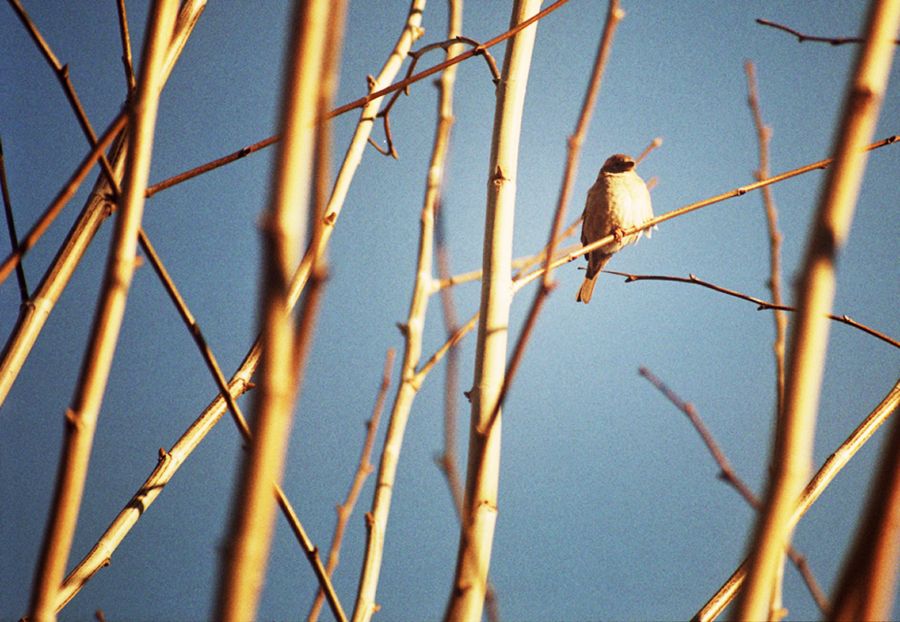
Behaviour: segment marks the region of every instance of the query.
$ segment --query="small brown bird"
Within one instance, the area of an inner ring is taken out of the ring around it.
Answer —
[[[612,234],[616,240],[591,252],[586,257],[588,264],[585,279],[575,299],[580,302],[588,303],[591,299],[597,276],[613,255],[627,245],[635,243],[641,236],[642,231],[624,238],[623,230],[635,226],[653,217],[650,194],[643,179],[635,172],[635,161],[626,154],[614,154],[606,160],[588,194],[584,211],[581,241],[584,246]],[[651,235],[650,230],[646,230],[647,238]]]

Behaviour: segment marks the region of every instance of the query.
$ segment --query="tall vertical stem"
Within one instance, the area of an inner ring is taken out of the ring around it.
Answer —
[[[823,372],[829,325],[826,315],[830,312],[835,292],[835,262],[848,234],[867,157],[864,147],[871,137],[878,117],[894,50],[894,40],[900,20],[900,0],[873,0],[869,10],[864,38],[844,101],[843,115],[834,146],[834,164],[829,170],[821,196],[796,293],[799,310],[791,338],[786,373],[784,411],[778,414],[771,465],[771,476],[750,548],[750,563],[746,586],[736,605],[735,618],[741,620],[767,619],[778,567],[784,548],[791,538],[790,518],[810,471],[817,407]]]
[[[96,425],[123,317],[129,288],[134,271],[137,236],[142,216],[150,165],[157,110],[163,75],[162,69],[167,45],[171,39],[178,6],[177,0],[158,0],[151,11],[143,55],[141,75],[131,113],[132,138],[128,147],[124,184],[100,297],[72,404],[66,413],[66,434],[58,469],[54,500],[35,577],[31,599],[30,616],[34,621],[56,620],[55,598],[63,578],[78,518]]]
[[[472,402],[467,477],[458,554],[452,591],[445,616],[447,620],[479,621],[482,615],[497,512],[497,495],[500,459],[501,417],[499,410],[492,421],[505,378],[510,304],[512,297],[511,263],[519,139],[525,93],[536,32],[535,24],[516,34],[507,44],[501,80],[498,85],[489,173],[483,257],[483,273],[473,389],[470,394]],[[540,10],[540,0],[515,0],[510,26],[514,26]]]
[[[239,485],[234,500],[227,555],[223,561],[215,620],[240,621],[255,619],[267,568],[276,507],[271,484],[280,482],[289,438],[296,393],[295,371],[298,355],[295,346],[295,328],[289,305],[290,281],[305,239],[310,207],[310,192],[316,136],[316,118],[329,11],[329,0],[297,0],[293,14],[291,34],[282,88],[281,133],[273,176],[269,208],[263,218],[263,255],[260,300],[262,351],[260,381],[256,397],[252,441],[242,467]]]

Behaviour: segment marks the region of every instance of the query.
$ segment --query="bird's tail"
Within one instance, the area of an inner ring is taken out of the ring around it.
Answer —
[[[590,302],[593,292],[597,277],[596,273],[592,278],[585,278],[577,294],[576,299],[577,302],[582,302],[586,304]]]
[[[590,302],[598,275],[612,257],[612,254],[599,256],[590,256],[589,262],[584,281],[576,296],[576,301],[585,303],[586,304]]]

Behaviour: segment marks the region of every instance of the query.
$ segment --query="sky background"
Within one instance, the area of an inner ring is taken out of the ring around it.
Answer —
[[[504,620],[681,619],[691,616],[719,587],[743,557],[754,514],[732,489],[716,479],[717,468],[686,419],[636,372],[645,365],[696,406],[737,471],[758,492],[766,472],[774,401],[773,321],[753,305],[692,286],[601,276],[591,305],[575,304],[583,261],[562,267],[505,408],[499,513],[491,571]],[[622,0],[627,16],[619,26],[568,212],[572,220],[605,157],[618,151],[636,155],[657,135],[665,143],[638,168],[644,178],[659,178],[652,195],[656,214],[750,183],[758,159],[756,138],[746,101],[745,58],[756,62],[763,115],[772,128],[771,169],[781,172],[828,156],[855,47],[807,43],[753,22],[764,17],[818,35],[855,35],[861,29],[864,2],[638,2]],[[419,217],[434,125],[436,90],[425,80],[398,102],[391,117],[399,161],[367,149],[331,241],[331,270],[304,389],[297,408],[283,485],[316,545],[328,549],[335,513],[354,471],[387,349],[403,347],[395,324],[406,317],[414,272]],[[83,556],[155,466],[158,448],[171,446],[215,395],[215,385],[151,268],[143,266],[135,277],[97,432],[70,568]],[[241,451],[239,435],[227,415],[196,450],[100,572],[65,609],[61,619],[86,619],[101,608],[110,620],[189,620],[209,617]],[[72,398],[102,275],[111,226],[106,223],[66,289],[0,412],[0,621],[24,615],[54,483],[65,410]],[[161,96],[151,179],[155,182],[274,134],[289,10],[288,2],[210,2]],[[271,148],[155,196],[147,202],[144,225],[228,375],[236,368],[255,337],[260,253],[259,216],[268,199]],[[447,602],[459,531],[445,482],[432,460],[442,447],[443,365],[428,377],[414,405],[401,456],[386,540],[376,620],[439,619]],[[574,0],[539,24],[526,102],[519,163],[514,247],[516,256],[534,253],[546,240],[563,170],[566,137],[572,132],[603,24],[606,2]],[[88,149],[57,81],[7,4],[0,6],[0,130],[19,234],[34,223]],[[616,255],[609,270],[697,277],[767,299],[768,241],[760,193],[751,193],[663,224],[653,237]],[[840,259],[835,310],[898,337],[899,145],[871,153],[849,241]],[[459,66],[454,130],[444,203],[453,272],[480,268],[494,90],[484,63],[475,58]],[[100,132],[118,112],[125,94],[115,2],[31,3],[24,5],[71,76],[94,127]],[[900,367],[897,349],[844,325],[833,324],[814,448],[816,468],[888,392]],[[853,460],[799,525],[794,542],[830,593],[859,514],[883,434],[879,433]],[[350,2],[337,104],[364,95],[366,74],[377,74],[402,28],[409,2]],[[259,619],[304,617],[317,585],[308,564],[280,516]],[[773,186],[782,231],[785,295],[790,300],[824,173],[816,172]],[[334,585],[346,608],[352,609],[372,492],[371,477],[349,526]],[[35,288],[86,197],[94,175],[24,262],[30,285]],[[489,0],[465,5],[464,34],[483,41],[507,29],[510,3]],[[819,616],[795,569],[787,569],[785,603],[792,621]],[[898,133],[900,68],[894,66],[875,139]],[[18,314],[18,290],[12,277],[0,286],[0,330],[6,338]],[[425,9],[422,45],[444,39],[447,6],[434,0]],[[444,342],[440,303],[433,298],[426,323],[424,357]],[[136,64],[145,25],[147,2],[127,3]],[[359,115],[351,111],[334,122],[335,169]],[[467,284],[453,291],[462,318],[478,308],[479,285]],[[472,383],[474,334],[461,343],[461,391]],[[528,288],[513,304],[511,334],[516,336],[534,290]],[[468,414],[461,399],[459,452],[464,456]],[[442,59],[438,52],[423,59],[422,68]],[[502,65],[503,45],[492,51]]]

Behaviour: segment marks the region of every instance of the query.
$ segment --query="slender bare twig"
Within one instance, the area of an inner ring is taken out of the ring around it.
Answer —
[[[370,105],[379,101],[386,95],[405,89],[412,84],[444,70],[449,67],[480,54],[485,50],[508,39],[529,25],[545,17],[568,2],[570,0],[558,0],[524,22],[482,44],[479,48],[474,48],[398,82],[379,89],[370,88],[370,93],[332,110],[328,115],[330,119],[358,108],[368,109]],[[272,145],[280,140],[280,136],[275,134],[227,155],[174,176],[151,186],[148,190],[149,196],[229,163]],[[373,87],[388,81],[379,79],[372,83]],[[422,34],[418,30],[412,38],[416,39]],[[380,76],[385,77],[384,70]]]
[[[0,405],[4,401],[52,310],[102,223],[113,211],[111,200],[116,192],[105,175],[98,178],[79,216],[27,304],[22,306],[15,326],[7,340],[0,358]],[[166,54],[162,82],[167,80],[184,46],[205,6],[206,0],[185,0],[180,9]],[[122,179],[128,142],[123,133],[112,143],[110,159],[116,180]],[[40,50],[49,49],[45,44]],[[88,138],[91,144],[97,142]]]
[[[737,474],[693,405],[681,399],[676,393],[645,367],[639,367],[639,374],[647,380],[688,418],[706,446],[720,470],[718,478],[731,485],[754,510],[759,511],[762,506],[758,498],[744,481]],[[830,609],[827,597],[812,573],[806,558],[792,546],[788,545],[787,552],[803,579],[821,612],[827,616]]]
[[[773,303],[778,306],[783,305],[781,285],[781,251],[782,235],[778,228],[778,215],[771,187],[767,186],[762,189],[763,204],[766,216],[769,244],[770,275],[768,281]],[[772,131],[763,121],[759,100],[755,68],[754,64],[749,60],[744,62],[748,85],[748,101],[758,139],[759,166],[753,175],[758,181],[770,177],[769,162],[769,148]],[[781,412],[783,403],[784,389],[784,365],[787,318],[784,312],[779,309],[774,311],[773,318],[775,329],[775,336],[772,347],[776,366],[776,411]]]
[[[834,609],[829,619],[842,621],[865,620],[886,620],[891,617],[898,574],[897,570],[900,559],[900,420],[895,420],[888,438],[885,443],[863,516],[859,522],[853,544],[846,557],[835,590]]]
[[[790,517],[811,466],[817,407],[823,374],[829,324],[824,316],[830,311],[835,291],[835,262],[848,234],[866,162],[865,144],[871,139],[879,114],[893,55],[893,37],[900,23],[900,3],[893,0],[872,0],[866,22],[864,43],[860,48],[845,94],[842,118],[837,130],[834,144],[835,164],[826,177],[812,226],[812,230],[796,292],[799,310],[792,334],[787,363],[784,408],[777,418],[771,457],[771,474],[749,548],[751,552],[747,586],[738,599],[734,612],[736,619],[759,619],[767,616],[784,548],[791,538]]]
[[[446,480],[457,517],[461,516],[463,497],[462,482],[457,462],[456,446],[459,385],[459,349],[451,348],[447,355],[444,383],[444,443],[442,453],[434,459]],[[435,249],[438,278],[432,283],[450,276],[450,255],[447,232],[447,212],[441,194],[443,189],[439,188],[435,209]],[[444,71],[435,83],[439,94],[438,123],[451,127],[454,121],[453,110],[453,92],[456,76],[456,66]],[[442,287],[439,291],[445,332],[448,338],[459,329],[458,314],[451,290]],[[447,39],[452,40],[461,34],[463,23],[463,0],[449,0],[447,4]],[[445,50],[448,59],[454,55],[458,47],[448,46]],[[443,183],[443,170],[439,182]]]
[[[339,564],[341,547],[345,531],[366,479],[375,470],[371,462],[371,457],[381,416],[384,409],[387,393],[391,383],[391,377],[396,351],[391,347],[387,352],[380,384],[370,419],[365,422],[366,433],[357,469],[344,501],[336,507],[337,517],[327,558],[326,572],[330,578]],[[317,593],[307,618],[308,622],[314,622],[318,619],[325,595],[321,587]]]
[[[806,486],[795,505],[791,518],[791,525],[795,526],[849,461],[853,458],[884,422],[895,413],[900,405],[900,380],[898,380],[884,398],[827,459]],[[696,622],[710,622],[718,617],[742,588],[747,573],[748,559],[745,559],[710,600],[691,619]]]
[[[136,85],[132,62],[132,54],[130,36],[129,32],[125,0],[116,0],[121,42],[123,52],[122,59],[125,74],[127,90],[130,95],[134,90]]]
[[[503,78],[497,88],[487,196],[479,327],[476,345],[475,369],[472,392],[467,474],[456,567],[445,618],[449,621],[482,619],[497,511],[501,438],[501,417],[498,406],[506,372],[506,358],[511,292],[513,222],[518,159],[518,145],[525,94],[537,25],[533,24],[512,37],[507,45],[502,74]],[[539,0],[515,0],[510,24],[523,25],[540,12]]]
[[[16,230],[14,217],[7,179],[4,154],[2,144],[2,140],[0,140],[0,192],[2,192],[2,197],[7,225],[11,246],[11,251],[13,256],[21,256],[20,244]],[[21,302],[24,303],[29,299],[28,288],[23,267],[20,260],[16,266],[16,270]],[[1,283],[4,278],[0,278]]]
[[[150,263],[177,309],[196,344],[222,396],[245,443],[244,448],[249,446],[251,439],[250,428],[235,398],[229,390],[228,384],[220,367],[199,326],[146,234],[142,229],[139,233],[139,241]],[[275,495],[282,512],[310,562],[319,582],[321,593],[328,597],[329,604],[337,619],[345,618],[339,601],[333,586],[315,547],[307,535],[297,514],[280,485],[274,482]],[[71,575],[67,579],[61,591],[66,592]],[[108,558],[116,546],[106,548]],[[74,593],[65,597],[63,604],[73,597]]]
[[[56,595],[62,582],[78,516],[95,429],[133,272],[136,241],[144,204],[144,193],[149,172],[159,93],[162,87],[164,55],[171,37],[178,6],[174,0],[159,0],[151,9],[143,53],[141,76],[131,114],[132,139],[128,154],[128,167],[102,289],[83,366],[70,409],[66,413],[66,433],[60,461],[53,507],[46,531],[40,559],[36,570],[30,606],[30,617],[35,621],[54,620]]]
[[[607,270],[603,271],[607,273],[625,277],[625,283],[641,281],[663,281],[683,283],[696,285],[743,300],[756,304],[758,310],[770,310],[775,309],[787,312],[797,312],[798,308],[785,305],[775,305],[770,302],[702,280],[691,274],[687,277],[683,277],[663,275],[643,275]],[[895,347],[900,348],[900,341],[870,327],[860,323],[845,315],[825,314],[825,317],[837,322],[843,323],[863,331]]]
[[[662,137],[656,137],[646,147],[635,160],[637,166],[656,149],[660,147],[663,143]]]
[[[457,464],[456,447],[456,422],[458,413],[459,375],[459,352],[454,343],[447,351],[447,363],[445,369],[444,396],[444,444],[442,453],[434,458],[447,482],[453,506],[459,517],[461,513],[463,498],[462,482]],[[449,279],[449,253],[446,241],[445,223],[446,217],[442,204],[437,211],[436,240],[436,255],[439,279]],[[439,290],[447,339],[451,340],[460,327],[456,307],[451,289],[446,287]]]
[[[834,46],[846,44],[855,44],[862,43],[865,39],[858,37],[827,37],[804,34],[790,27],[768,20],[759,18],[755,20],[758,24],[771,27],[788,33],[796,37],[800,43],[807,41],[828,43]],[[894,39],[894,45],[900,45],[900,40]]]
[[[567,158],[562,182],[545,254],[543,277],[534,297],[508,363],[503,385],[489,423],[491,427],[502,407],[523,358],[525,350],[544,303],[555,285],[551,278],[552,272],[551,264],[566,212],[568,202],[577,172],[581,149],[593,112],[600,89],[604,70],[609,57],[616,28],[625,14],[619,6],[618,0],[610,0],[602,33],[599,43],[591,76],[584,97],[580,114],[574,132],[567,140]]]
[[[128,120],[128,114],[123,110],[113,121],[101,137],[95,143],[73,174],[44,212],[9,256],[5,259],[0,267],[0,284],[6,279],[14,267],[18,269],[25,254],[36,244],[71,198],[91,170],[98,159],[102,157],[104,151],[124,127]]]
[[[444,41],[429,44],[418,50],[410,51],[408,55],[412,60],[407,69],[406,78],[412,76],[420,58],[426,53],[438,49],[443,49],[450,59],[456,54],[449,54],[449,50],[458,51],[460,42],[470,45],[485,58],[495,86],[499,82],[500,76],[494,58],[487,49],[475,40],[460,35],[456,35]],[[382,148],[370,137],[368,141],[380,154],[399,159],[398,153],[395,148],[389,121],[390,114],[400,95],[409,95],[409,87],[405,89],[395,91],[384,107],[377,115],[382,118],[387,148]],[[454,70],[455,64],[441,74],[446,75],[447,71]]]
[[[280,143],[273,172],[273,192],[262,226],[264,238],[263,281],[260,303],[263,371],[261,375],[251,445],[242,467],[237,493],[234,498],[228,553],[222,564],[215,619],[238,621],[254,618],[265,578],[274,523],[275,501],[271,493],[272,482],[281,481],[296,395],[298,368],[302,369],[311,339],[311,322],[303,320],[300,331],[303,335],[299,352],[295,341],[295,331],[288,304],[291,276],[298,259],[297,250],[305,236],[307,222],[316,217],[303,209],[309,202],[317,134],[316,121],[330,14],[328,0],[314,0],[307,3],[296,1],[293,13],[291,35],[282,86],[281,127],[286,140]],[[314,318],[319,288],[315,287],[304,303],[303,318]]]
[[[20,0],[7,0],[10,4],[40,50],[60,83],[67,98],[76,115],[78,121],[83,132],[91,144],[96,143],[96,135],[90,123],[70,78],[69,66],[61,64],[21,4]],[[101,156],[100,161],[108,178],[115,178],[111,167],[105,156]],[[171,33],[167,33],[167,37],[171,38]]]
[[[103,565],[141,517],[144,510],[155,501],[183,464],[229,408],[223,395],[217,395],[172,447],[167,451],[161,451],[158,464],[129,502],[119,513],[92,549],[69,575],[61,593],[66,598],[57,604],[61,609]],[[331,231],[364,148],[366,135],[372,124],[373,106],[376,110],[379,102],[375,101],[363,113],[334,188],[328,207],[331,218],[325,217],[326,226],[318,245],[307,254],[307,259],[324,250],[325,234]],[[395,47],[378,78],[378,82],[389,81],[396,74],[405,53],[414,39],[418,30],[424,4],[423,0],[417,0],[411,7],[407,21]],[[261,341],[258,337],[229,381],[228,388],[231,396],[237,398],[252,387],[250,380],[258,367],[262,350]],[[291,284],[288,307],[293,308],[299,299],[309,273],[309,264],[303,264],[297,271]],[[190,31],[186,26],[176,30],[181,38],[187,37]],[[306,535],[298,533],[299,522],[289,522],[299,539]],[[192,26],[196,19],[185,19],[184,24]],[[288,508],[279,496],[279,503],[285,512]],[[195,8],[186,15],[198,15]],[[173,49],[181,49],[181,45],[176,46],[173,40]],[[313,546],[304,544],[305,551]],[[183,13],[192,7],[183,8]]]
[[[376,597],[394,483],[406,426],[411,408],[420,386],[416,370],[421,357],[423,334],[429,297],[432,291],[432,268],[434,252],[434,237],[435,215],[439,202],[453,121],[452,116],[445,115],[447,100],[442,97],[439,103],[438,115],[420,218],[418,248],[414,282],[406,321],[400,328],[405,342],[399,384],[392,408],[379,465],[376,488],[373,497],[371,510],[367,515],[367,538],[362,572],[360,576],[353,622],[367,622],[377,609]],[[449,55],[455,47],[450,47],[446,51]],[[451,72],[450,85],[454,77]]]
[[[816,170],[826,169],[834,161],[831,157],[774,176],[766,179],[751,183],[703,200],[686,205],[651,219],[636,227],[625,231],[625,235],[651,228],[661,223],[697,210],[800,175]],[[613,241],[611,235],[586,246],[578,246],[553,260],[551,267],[556,268]],[[476,270],[436,282],[435,287],[440,288],[481,279],[482,270]],[[864,147],[867,152],[899,142],[900,136],[893,135]],[[518,282],[521,287],[542,276],[543,268],[522,276]],[[544,259],[543,252],[517,261],[526,265],[534,263],[536,258]],[[568,236],[579,225],[577,221],[572,223],[563,235]]]

